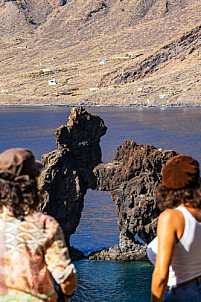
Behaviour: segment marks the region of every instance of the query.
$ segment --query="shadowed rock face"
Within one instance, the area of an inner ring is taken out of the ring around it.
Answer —
[[[105,134],[107,128],[106,128],[102,119],[94,115],[88,114],[84,108],[80,107],[72,109],[68,124],[57,129],[55,133],[58,149],[48,154],[42,155],[42,161],[45,167],[40,179],[40,185],[44,192],[41,206],[41,210],[56,218],[61,225],[62,226],[68,246],[70,235],[74,233],[79,223],[83,206],[85,193],[88,188],[93,187],[93,176],[92,172],[93,168],[101,162],[101,150],[99,144],[101,136]]]
[[[61,150],[57,150],[45,155],[43,155],[42,160],[45,166],[45,170],[43,172],[41,176],[41,185],[44,191],[43,198],[41,205],[41,210],[56,218],[61,225],[62,226],[67,244],[69,243],[70,235],[74,233],[79,222],[81,214],[83,208],[84,196],[86,192],[86,186],[84,182],[82,177],[73,165],[72,160],[71,154],[68,148]]]
[[[134,237],[136,234],[147,244],[155,237],[156,233],[157,218],[159,214],[159,210],[156,205],[155,193],[158,184],[161,178],[161,170],[168,159],[177,154],[175,151],[168,151],[162,152],[152,146],[137,145],[134,141],[130,141],[125,141],[122,146],[118,147],[116,154],[112,162],[108,164],[100,164],[93,170],[97,180],[97,188],[100,190],[110,190],[111,194],[112,200],[116,206],[118,221],[118,226],[120,233],[120,241],[119,246],[122,253],[123,253],[135,250],[138,243]]]
[[[163,152],[152,146],[137,145],[134,141],[125,141],[122,146],[118,147],[116,154],[112,162],[105,164],[101,163],[100,137],[105,134],[107,128],[101,118],[97,116],[89,114],[84,108],[80,107],[71,110],[69,121],[66,126],[61,126],[56,130],[55,135],[58,149],[48,154],[43,155],[42,160],[44,164],[45,168],[41,176],[40,183],[44,192],[41,206],[41,210],[55,217],[61,225],[64,231],[66,241],[69,246],[70,235],[74,233],[79,223],[84,201],[84,196],[88,188],[106,191],[110,191],[112,200],[116,206],[120,236],[119,246],[109,250],[115,258],[121,259],[121,257],[115,257],[116,254],[124,254],[139,251],[141,255],[144,255],[144,250],[139,250],[139,243],[135,238],[136,233],[145,243],[150,242],[156,234],[156,227],[159,211],[156,205],[155,194],[156,188],[161,178],[161,170],[168,159],[177,154],[175,151],[167,151]],[[104,258],[107,253],[104,250]]]
[[[97,165],[101,162],[101,151],[99,143],[100,141],[100,137],[106,133],[107,128],[104,124],[103,120],[97,116],[89,114],[84,108],[80,107],[72,110],[70,115],[68,124],[57,129],[55,133],[56,142],[59,149],[69,148],[72,158],[73,163],[76,169],[87,169],[93,167]]]

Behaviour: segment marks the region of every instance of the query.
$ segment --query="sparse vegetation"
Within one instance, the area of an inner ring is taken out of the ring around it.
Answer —
[[[21,37],[17,37],[19,38],[16,38],[16,41],[21,43],[23,40]]]
[[[32,72],[26,75],[25,77],[32,77],[32,78],[48,75],[53,74],[57,72],[65,72],[68,70],[65,68],[55,68],[57,69],[49,70],[41,70],[34,72]]]
[[[23,3],[21,0],[17,0],[17,5],[19,9],[23,9],[24,8]]]
[[[34,21],[32,17],[28,17],[27,20],[28,23],[33,24],[34,24]]]

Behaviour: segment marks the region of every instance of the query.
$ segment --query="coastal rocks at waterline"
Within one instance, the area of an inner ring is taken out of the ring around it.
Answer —
[[[104,260],[123,261],[142,261],[147,260],[146,251],[147,246],[146,245],[144,246],[137,244],[135,249],[130,250],[126,252],[122,252],[119,246],[117,245],[108,249],[104,248],[102,250],[93,252],[89,254],[88,259],[91,260]]]
[[[40,183],[43,192],[43,199],[41,203],[41,210],[55,217],[61,225],[64,232],[67,245],[70,246],[70,236],[75,232],[80,220],[84,202],[84,196],[89,188],[96,190],[110,191],[112,200],[116,206],[118,222],[118,228],[120,232],[120,238],[119,245],[108,250],[105,249],[97,253],[93,253],[93,259],[143,259],[145,255],[146,244],[151,241],[156,234],[156,227],[159,211],[156,205],[155,194],[155,190],[160,180],[161,169],[169,158],[177,154],[175,151],[165,151],[163,152],[152,146],[137,145],[133,140],[124,142],[122,146],[118,147],[116,154],[112,162],[104,164],[101,160],[100,137],[104,135],[107,129],[102,119],[98,116],[89,114],[83,107],[72,108],[67,125],[61,126],[56,130],[55,135],[58,149],[42,156],[42,160],[44,164],[45,168],[41,176]],[[138,241],[138,236],[144,242],[143,244]]]

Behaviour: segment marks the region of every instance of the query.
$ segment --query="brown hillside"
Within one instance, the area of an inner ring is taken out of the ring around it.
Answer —
[[[1,102],[23,103],[106,104],[126,105],[131,104],[156,105],[166,103],[200,103],[199,79],[200,55],[199,49],[201,1],[195,0],[165,0],[84,0],[54,0],[16,0],[10,1],[0,0],[1,57],[0,92],[0,98]],[[55,85],[49,85],[48,81],[56,79]],[[99,88],[98,90],[91,91],[91,88]]]
[[[100,87],[104,86],[124,84],[136,81],[136,80],[151,76],[152,74],[161,69],[168,64],[177,62],[182,61],[189,57],[192,53],[199,50],[201,46],[201,25],[182,35],[182,36],[168,44],[162,47],[158,50],[146,58],[139,62],[127,64],[128,66],[122,71],[117,70],[107,74],[103,76],[101,82]]]

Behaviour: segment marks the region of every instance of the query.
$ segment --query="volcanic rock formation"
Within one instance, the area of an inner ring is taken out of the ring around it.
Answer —
[[[41,205],[41,210],[55,217],[62,226],[67,244],[68,246],[69,244],[70,235],[74,233],[79,223],[84,201],[84,196],[88,188],[92,188],[92,172],[94,167],[101,163],[101,150],[99,144],[101,136],[105,134],[107,128],[104,124],[103,120],[97,116],[87,113],[83,107],[73,108],[70,115],[68,124],[57,129],[55,135],[58,149],[48,154],[42,155],[42,161],[44,164],[45,169],[41,175],[40,184],[43,191],[44,191],[43,198]]]
[[[155,196],[156,188],[161,178],[161,170],[168,159],[177,154],[175,151],[167,151],[163,152],[152,146],[148,145],[138,145],[132,140],[130,141],[125,141],[122,146],[118,147],[116,154],[112,162],[108,164],[99,164],[94,170],[94,174],[96,177],[98,190],[109,190],[111,193],[112,200],[116,206],[118,219],[118,225],[120,232],[120,248],[122,252],[131,249],[136,246],[134,236],[137,234],[145,243],[149,243],[154,237],[156,233],[156,222],[159,212],[158,208],[156,207]]]
[[[112,162],[105,164],[101,163],[101,150],[99,144],[101,136],[105,134],[107,128],[101,118],[97,116],[89,114],[83,107],[73,108],[70,115],[69,120],[66,126],[62,126],[56,130],[55,135],[58,149],[41,157],[45,167],[41,177],[41,186],[44,192],[41,206],[41,210],[55,217],[62,226],[68,246],[70,245],[70,237],[75,231],[80,219],[84,201],[84,195],[89,188],[105,191],[110,191],[112,200],[116,206],[118,221],[118,226],[120,233],[120,240],[119,245],[107,251],[91,256],[92,259],[124,258],[135,259],[135,253],[138,251],[143,259],[145,250],[142,246],[136,239],[136,235],[140,237],[146,244],[151,241],[156,234],[156,225],[159,212],[156,203],[154,193],[160,180],[161,169],[169,158],[177,154],[175,151],[167,151],[163,152],[152,146],[137,145],[134,141],[125,141],[122,146],[118,147],[116,154]]]

